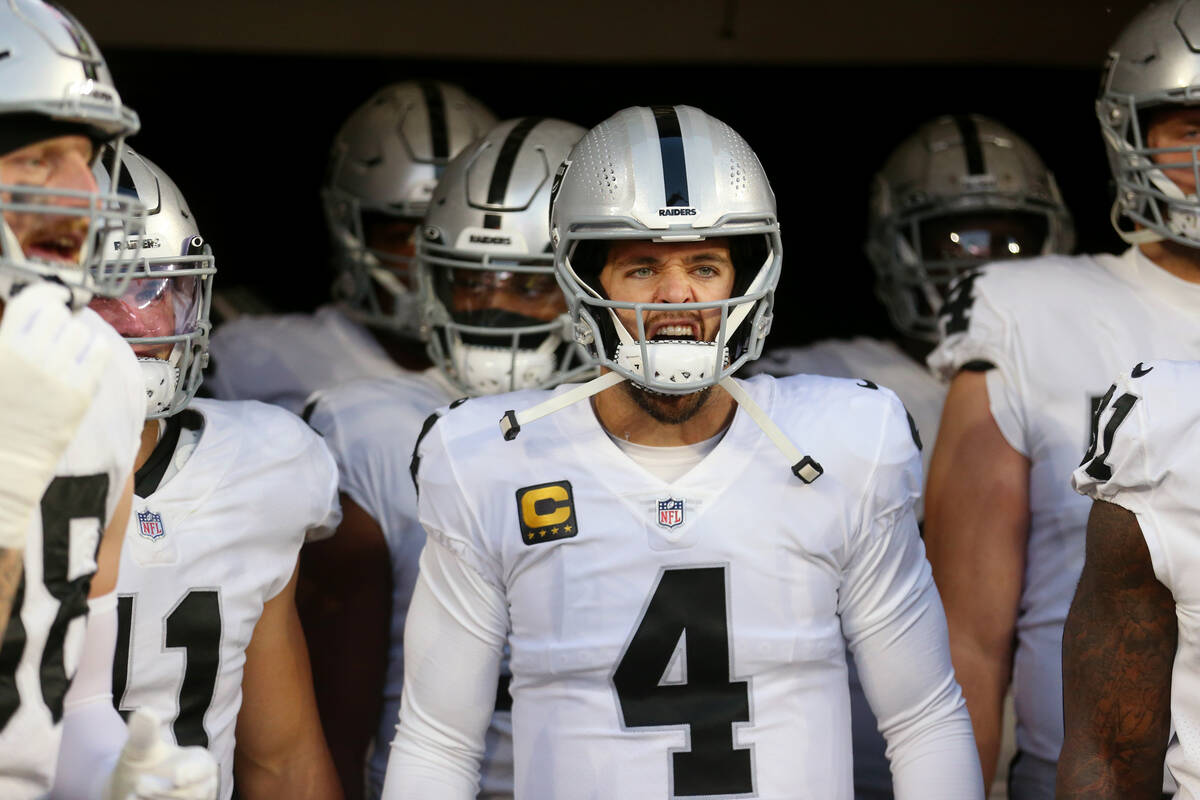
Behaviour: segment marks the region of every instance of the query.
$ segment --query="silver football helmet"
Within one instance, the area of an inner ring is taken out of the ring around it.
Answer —
[[[689,105],[626,108],[588,132],[572,151],[556,176],[551,212],[551,236],[555,246],[555,271],[569,304],[577,341],[588,347],[598,363],[643,388],[667,394],[690,394],[723,381],[748,361],[758,357],[770,327],[774,293],[780,274],[782,251],[774,194],[754,151],[732,127]],[[704,303],[634,303],[609,300],[598,280],[609,242],[636,239],[670,243],[728,236],[735,269],[734,290],[728,299]],[[646,314],[660,311],[719,312],[720,324],[715,341],[653,340],[646,336]],[[630,333],[617,317],[618,310],[637,320],[637,336]]]
[[[418,335],[415,280],[412,270],[414,237],[441,174],[452,158],[497,123],[491,112],[456,86],[436,81],[407,81],[382,88],[346,120],[334,141],[322,196],[326,219],[332,239],[337,273],[333,293],[359,321],[414,337]]]
[[[67,135],[84,135],[93,142],[97,159],[105,143],[110,173],[117,169],[124,137],[138,131],[138,116],[122,103],[98,47],[84,28],[64,9],[41,0],[1,0],[0,5],[0,154],[11,153],[40,141]],[[93,293],[119,294],[128,280],[133,258],[108,259],[101,268],[104,240],[139,234],[142,210],[136,200],[105,192],[50,187],[22,180],[19,185],[0,185],[0,281],[0,299],[7,297],[15,285],[47,277],[72,288],[73,304],[84,305]],[[78,264],[50,257],[26,256],[12,225],[35,216],[42,221],[34,224],[47,243],[37,249],[51,254],[61,246],[61,237],[82,239]],[[87,222],[85,234],[79,219]]]
[[[941,117],[923,125],[895,149],[873,181],[866,251],[876,273],[876,292],[898,331],[916,340],[938,341],[937,317],[951,282],[960,274],[990,261],[1072,251],[1075,230],[1054,178],[1032,146],[995,120],[971,114]]]
[[[1167,105],[1200,105],[1200,0],[1169,0],[1148,6],[1125,29],[1110,50],[1096,109],[1117,191],[1112,220],[1119,234],[1131,244],[1165,239],[1200,248],[1200,200],[1195,192],[1186,193],[1155,163],[1155,156],[1184,156],[1178,167],[1191,171],[1200,186],[1200,162],[1197,145],[1154,149],[1147,144],[1148,113]],[[1116,226],[1121,214],[1144,229],[1130,233]]]
[[[549,196],[555,170],[586,129],[554,118],[526,117],[503,122],[452,160],[438,184],[418,242],[418,268],[422,330],[430,357],[455,387],[469,396],[553,386],[588,369],[586,354],[573,340],[565,301],[555,278],[549,232]]]
[[[148,419],[170,416],[185,408],[201,385],[203,369],[207,366],[213,277],[216,271],[211,248],[201,236],[196,221],[177,185],[154,163],[126,147],[119,191],[135,197],[149,209],[140,242],[118,237],[109,240],[108,249],[119,258],[127,247],[138,252],[131,281],[119,297],[95,297],[90,305],[122,335],[134,350],[146,381]]]

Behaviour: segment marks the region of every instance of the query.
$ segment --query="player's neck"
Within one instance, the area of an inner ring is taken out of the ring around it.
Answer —
[[[1200,248],[1192,247],[1168,240],[1140,244],[1141,253],[1165,271],[1185,281],[1200,283]]]
[[[147,419],[144,424],[134,467],[134,471],[140,470],[153,452],[160,438],[160,421],[156,419]]]
[[[673,396],[650,394],[626,382],[599,393],[592,400],[592,406],[599,422],[610,434],[636,444],[651,446],[678,446],[694,444],[710,439],[729,426],[736,410],[736,402],[721,386],[714,387],[702,396],[694,395]],[[662,421],[664,417],[685,417],[679,422]]]

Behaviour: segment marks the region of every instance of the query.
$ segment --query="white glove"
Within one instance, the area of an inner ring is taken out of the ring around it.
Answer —
[[[66,288],[45,281],[29,285],[5,303],[0,321],[0,548],[23,549],[29,521],[53,475],[54,469],[86,413],[111,352],[107,342],[66,306],[71,295]]]
[[[159,734],[160,720],[154,712],[143,708],[132,713],[128,721],[129,736],[113,770],[104,800],[216,800],[218,788],[218,771],[216,761],[206,749],[197,746],[181,747],[167,743]]]

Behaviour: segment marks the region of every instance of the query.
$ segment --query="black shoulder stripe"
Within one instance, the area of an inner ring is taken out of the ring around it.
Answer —
[[[911,414],[906,410],[906,415],[913,441],[918,451],[923,451],[923,446],[917,425]]]
[[[509,192],[509,183],[512,179],[512,168],[516,167],[517,156],[521,154],[521,147],[531,131],[543,120],[545,116],[528,116],[515,125],[505,139],[496,158],[496,167],[492,171],[492,181],[487,187],[487,204],[504,206],[504,195]],[[500,228],[500,217],[491,213],[485,217],[485,228]],[[494,219],[495,225],[486,224]]]
[[[974,119],[968,115],[955,115],[954,120],[959,129],[967,164],[968,175],[977,175],[986,174],[986,168],[977,126]]]
[[[414,488],[419,495],[419,487],[417,480],[420,464],[420,456],[419,451],[423,440],[434,426],[440,417],[439,413],[435,411],[425,421],[415,443],[412,456],[410,463],[410,475],[413,482]]]
[[[654,115],[659,137],[663,171],[665,207],[686,207],[691,205],[690,201],[685,156],[678,115],[674,106],[651,106]]]
[[[311,427],[311,418],[316,408],[318,403],[317,399],[313,398],[304,407],[300,416],[302,420]]]
[[[435,161],[443,163],[450,158],[448,128],[446,118],[445,98],[439,86],[434,81],[421,81],[419,85],[423,93],[430,123],[432,153]]]

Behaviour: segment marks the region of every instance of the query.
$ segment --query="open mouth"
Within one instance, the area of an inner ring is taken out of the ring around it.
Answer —
[[[43,261],[73,264],[77,264],[83,241],[83,236],[74,234],[58,234],[51,236],[42,236],[32,241],[26,249],[26,255]]]
[[[649,341],[658,342],[683,341],[695,342],[699,340],[697,328],[693,323],[669,323],[657,325],[650,332]]]

